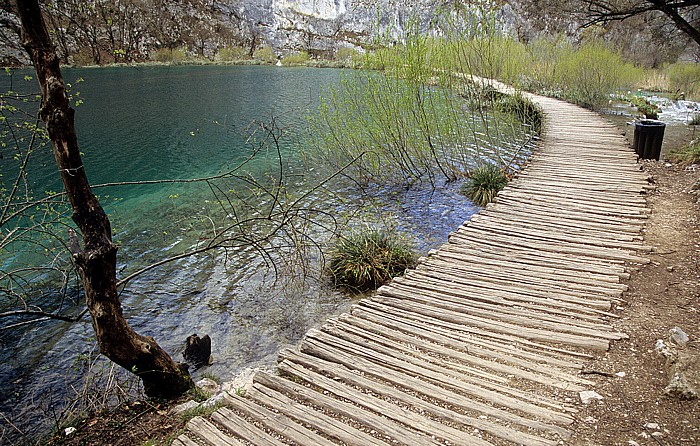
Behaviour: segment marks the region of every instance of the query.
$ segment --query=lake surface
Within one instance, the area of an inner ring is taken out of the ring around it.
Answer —
[[[69,69],[63,72],[77,100],[85,101],[76,108],[76,122],[86,170],[92,184],[142,180],[195,178],[223,172],[245,159],[256,142],[248,138],[256,122],[268,122],[273,117],[281,133],[280,147],[286,170],[321,178],[323,167],[306,164],[300,155],[307,113],[313,113],[322,89],[337,84],[343,73],[339,70],[266,67],[207,67]],[[209,334],[213,340],[214,364],[194,372],[195,378],[206,372],[227,381],[248,367],[273,367],[279,348],[296,344],[308,329],[349,308],[353,299],[330,289],[322,280],[298,280],[299,271],[281,271],[291,276],[275,283],[269,268],[253,250],[190,257],[146,273],[130,283],[120,297],[128,320],[140,333],[152,336],[179,361],[186,336]],[[75,324],[47,321],[10,330],[0,330],[0,412],[29,432],[83,387],[89,360],[96,352],[89,318]],[[120,276],[150,262],[182,251],[197,244],[197,231],[206,229],[188,226],[211,202],[211,191],[206,184],[168,184],[113,187],[97,190],[112,221],[116,240],[120,245]],[[372,202],[371,213],[402,231],[411,233],[423,253],[445,241],[445,237],[476,210],[458,191],[458,184],[448,184],[438,190],[416,188],[406,191],[382,191]],[[48,147],[33,165],[37,190],[61,190]],[[348,185],[337,184],[329,197],[319,196],[329,212],[339,214],[347,211],[347,202],[362,200]],[[34,89],[32,81],[18,85],[26,72],[13,74],[14,89]],[[83,308],[84,302],[77,296],[75,311]],[[7,434],[13,430],[0,421]],[[9,87],[0,83],[3,92]]]

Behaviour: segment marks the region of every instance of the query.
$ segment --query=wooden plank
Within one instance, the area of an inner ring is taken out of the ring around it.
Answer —
[[[293,392],[296,398],[304,400],[310,404],[324,408],[335,414],[354,420],[364,427],[373,431],[390,444],[398,442],[400,444],[423,446],[436,446],[444,444],[436,439],[422,433],[407,424],[397,423],[384,416],[365,410],[360,409],[357,405],[348,403],[331,397],[325,394],[283,379],[273,379],[270,375],[261,374],[259,383],[266,387],[258,387],[258,389],[269,395],[271,389],[280,392]],[[350,395],[351,399],[355,399],[360,395]]]
[[[503,370],[526,369],[528,374],[519,374],[518,376],[529,378],[538,374],[547,377],[541,382],[566,381],[579,384],[582,380],[574,375],[556,368],[549,364],[540,364],[521,358],[517,360],[507,355],[496,353],[484,354],[484,350],[469,344],[467,349],[453,349],[448,346],[437,345],[418,337],[412,337],[387,327],[382,327],[382,331],[374,332],[371,323],[346,314],[341,316],[338,321],[330,321],[322,327],[323,331],[346,340],[363,338],[368,341],[367,347],[387,355],[448,376],[453,371],[460,372],[459,379],[468,383],[476,385],[486,390],[498,392],[537,405],[542,405],[559,410],[562,406],[553,402],[543,395],[533,398],[527,394],[500,384],[496,381],[490,382],[470,367],[465,367],[463,363],[478,363],[485,368],[489,368],[488,362],[481,359],[475,360],[470,358],[482,352],[482,357],[496,358],[502,362],[496,367],[490,366],[507,377],[515,376]],[[509,377],[504,383],[511,382]]]
[[[436,360],[429,355],[420,355],[398,342],[381,336],[375,336],[372,332],[342,321],[330,321],[322,327],[321,333],[314,333],[314,337],[328,343],[334,343],[342,348],[349,349],[352,342],[361,342],[362,348],[355,350],[373,362],[379,357],[383,358],[391,368],[408,372],[422,370],[421,376],[438,385],[446,386],[445,377],[456,377],[465,383],[453,382],[455,378],[449,378],[453,385],[464,393],[514,409],[530,413],[536,410],[529,406],[524,406],[516,400],[522,396],[515,392],[509,392],[497,385],[486,385],[476,374],[466,375],[471,372],[470,367],[464,367],[463,363],[478,365],[488,370],[496,371],[507,377],[515,376],[548,386],[574,391],[585,390],[580,384],[584,382],[581,378],[553,367],[522,360],[522,366],[514,364],[512,360],[500,362],[488,361],[481,358],[474,358],[472,352],[461,353],[431,346],[419,339],[409,340],[410,345],[423,349],[424,353],[434,352],[444,354],[442,360]],[[323,334],[331,335],[333,339],[323,336]],[[498,392],[489,390],[495,388]],[[502,392],[503,396],[496,394]]]
[[[298,444],[303,445],[333,446],[337,446],[337,444],[297,423],[292,420],[281,413],[272,411],[245,398],[229,394],[225,394],[224,399],[226,405],[233,408],[265,426],[265,428]],[[218,411],[225,417],[230,416],[230,409],[222,408]]]
[[[241,446],[241,443],[236,439],[224,433],[215,425],[203,418],[198,416],[189,421],[187,427],[189,431],[195,434],[208,445],[213,446]],[[252,435],[258,442],[257,444],[261,446],[285,446],[280,443],[274,442],[269,442],[264,439],[259,440],[259,437]],[[246,432],[250,428],[245,422],[239,431]]]
[[[276,408],[289,417],[301,423],[310,425],[328,437],[344,443],[349,446],[380,445],[387,445],[384,442],[361,430],[346,423],[335,417],[331,417],[310,407],[303,405],[281,392],[287,392],[303,399],[299,394],[299,386],[291,387],[286,380],[260,372],[253,379],[257,380],[247,393],[247,396],[263,405]]]
[[[421,343],[430,342],[456,351],[487,358],[491,358],[507,362],[512,362],[519,365],[521,358],[540,364],[549,364],[559,367],[579,370],[583,367],[581,362],[576,362],[571,358],[565,359],[561,356],[570,354],[566,352],[561,354],[529,345],[517,345],[513,342],[503,343],[472,336],[467,342],[458,336],[451,336],[453,332],[438,329],[427,324],[397,318],[368,307],[355,306],[352,310],[353,323],[358,324],[360,320],[382,327],[380,331],[390,338],[394,331],[406,333],[419,338]],[[507,379],[480,374],[477,369],[475,375],[483,377],[495,382],[506,383]]]
[[[182,434],[173,441],[172,446],[201,446],[191,439],[186,435]]]
[[[490,446],[492,444],[466,432],[451,427],[418,414],[411,410],[346,386],[337,381],[311,371],[291,362],[285,361],[279,365],[280,370],[290,375],[301,379],[314,386],[320,387],[324,393],[334,394],[340,398],[351,398],[355,404],[361,406],[366,410],[381,414],[399,423],[410,426],[414,429],[430,436],[440,438],[456,445]],[[379,386],[373,384],[367,388],[372,394],[376,394]]]
[[[467,427],[476,429],[515,443],[527,445],[540,445],[551,444],[551,440],[547,440],[515,429],[476,417],[471,417],[443,407],[442,405],[433,403],[401,391],[395,387],[378,382],[351,371],[346,367],[292,350],[284,350],[280,355],[284,360],[281,364],[283,370],[292,375],[299,376],[299,372],[304,372],[299,366],[308,370],[312,370],[319,374],[332,376],[334,380],[338,380],[351,386],[362,388],[371,389],[372,393],[386,397],[393,401],[398,401],[416,409],[425,412],[452,424],[456,423]],[[304,377],[309,381],[314,377]],[[294,368],[292,364],[300,365]]]
[[[358,309],[373,311],[383,315],[389,315],[397,321],[404,321],[409,324],[429,325],[431,331],[440,333],[444,335],[466,343],[471,343],[475,337],[488,340],[492,342],[526,346],[554,353],[561,353],[576,358],[582,358],[588,360],[595,359],[590,354],[563,348],[550,344],[538,343],[514,334],[504,333],[499,333],[489,330],[443,320],[427,315],[412,311],[390,306],[375,300],[363,299],[353,309],[353,313]]]
[[[612,340],[627,339],[626,335],[613,331],[609,325],[605,324],[588,322],[577,318],[575,314],[568,314],[564,312],[554,313],[539,311],[535,308],[517,305],[509,305],[486,303],[471,298],[459,287],[453,287],[435,282],[406,281],[403,277],[401,281],[396,280],[382,288],[381,296],[387,296],[408,299],[430,305],[452,312],[463,313],[488,318],[494,317],[501,321],[520,325],[540,328]]]
[[[399,373],[381,364],[372,362],[314,339],[307,339],[301,345],[301,351],[307,354],[344,365],[352,370],[360,371],[364,374],[393,384],[402,388],[408,388],[427,397],[440,402],[469,412],[478,417],[482,414],[504,422],[543,432],[553,432],[565,437],[569,435],[568,431],[564,428],[556,425],[528,418],[464,397],[458,397],[453,391],[420,379],[411,374]]]
[[[413,302],[407,302],[402,299],[387,297],[381,297],[378,301],[387,305],[443,320],[447,322],[475,327],[494,332],[514,334],[518,337],[534,341],[547,342],[585,348],[600,351],[607,351],[609,347],[609,342],[603,339],[577,335],[568,333],[554,332],[550,330],[523,326],[511,323],[501,322],[496,317],[492,319],[440,310],[424,305]]]

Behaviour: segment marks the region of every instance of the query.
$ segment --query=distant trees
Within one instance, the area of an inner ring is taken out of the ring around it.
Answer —
[[[161,48],[172,49],[184,46],[204,56],[206,43],[228,43],[230,35],[222,24],[223,17],[213,4],[204,0],[95,0],[88,2],[81,0],[44,0],[44,8],[53,38],[63,58],[80,64],[141,61],[147,59],[150,51]]]

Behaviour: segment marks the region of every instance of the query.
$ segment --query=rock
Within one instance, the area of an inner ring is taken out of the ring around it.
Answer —
[[[667,360],[673,356],[673,352],[666,344],[663,340],[659,339],[658,339],[655,344],[654,348],[657,354],[658,355],[663,358]]]
[[[693,400],[698,398],[698,392],[688,382],[685,376],[682,372],[676,372],[672,377],[669,383],[663,391],[665,395],[683,400]]]
[[[195,386],[201,391],[207,395],[210,396],[214,395],[220,392],[221,387],[217,383],[211,379],[207,378],[203,378],[195,383]]]
[[[658,440],[662,438],[663,438],[663,434],[660,432],[656,431],[651,434],[652,437]]]
[[[221,403],[223,403],[225,397],[226,397],[225,393],[218,393],[205,401],[200,405],[204,408],[216,407],[215,406]]]
[[[681,348],[685,348],[687,343],[688,343],[689,339],[688,335],[679,327],[673,327],[670,331],[670,335],[669,340],[674,343]]]
[[[601,395],[594,391],[582,391],[578,393],[583,404],[588,404],[592,401],[597,400],[602,400],[603,398]]]
[[[68,427],[64,429],[64,432],[65,436],[69,436],[76,432],[78,430],[74,427]]]
[[[196,409],[196,408],[200,407],[200,403],[197,402],[193,400],[191,400],[184,403],[174,407],[171,411],[176,414],[180,414],[190,410]]]
[[[644,425],[644,428],[651,430],[658,430],[660,427],[658,423],[653,423],[649,422]]]
[[[614,375],[620,378],[624,378],[626,375],[626,373],[621,371],[621,372],[614,373],[616,374]]]
[[[641,446],[636,441],[632,440],[628,440],[628,446]]]
[[[253,376],[259,371],[264,370],[259,368],[246,368],[239,373],[233,380],[223,383],[221,387],[223,391],[233,394],[244,394],[252,384],[253,380]]]
[[[211,341],[209,336],[207,335],[201,338],[197,334],[193,334],[187,338],[183,356],[186,361],[195,367],[195,369],[211,363]]]

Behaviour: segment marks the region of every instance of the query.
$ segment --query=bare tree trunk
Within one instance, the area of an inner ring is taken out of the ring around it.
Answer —
[[[117,247],[112,243],[110,222],[90,187],[82,162],[74,125],[74,112],[66,96],[65,85],[59,66],[59,61],[53,46],[37,0],[17,0],[18,11],[22,25],[22,41],[33,62],[42,91],[41,117],[45,123],[53,145],[53,152],[68,197],[73,209],[73,219],[82,234],[83,244],[82,250],[76,239],[73,243],[73,258],[82,280],[100,352],[116,363],[139,376],[143,382],[147,396],[169,398],[178,396],[194,386],[185,365],[176,363],[151,337],[141,336],[132,329],[124,318],[116,287],[116,259]]]

